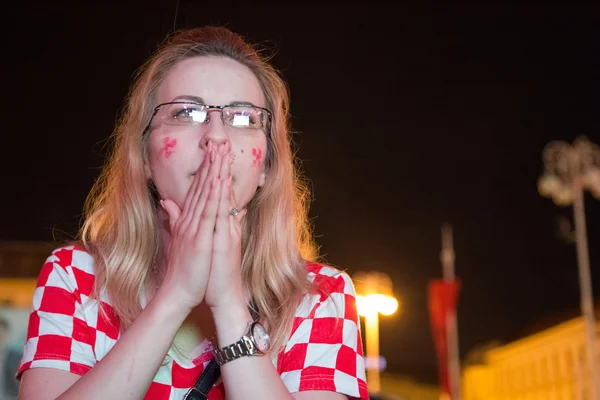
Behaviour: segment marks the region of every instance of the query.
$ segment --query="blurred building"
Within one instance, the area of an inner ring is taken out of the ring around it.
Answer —
[[[0,305],[14,307],[18,308],[30,306],[38,275],[46,259],[55,247],[55,243],[39,242],[0,241]]]
[[[372,400],[382,399],[383,400],[439,400],[441,392],[439,386],[420,382],[408,376],[386,372],[381,374],[381,395],[379,398],[371,397]]]
[[[37,242],[0,241],[0,400],[17,400],[19,383],[15,378],[16,370],[21,359],[27,331],[30,310],[38,275],[46,259],[55,247],[53,243]]]
[[[590,387],[590,376],[586,356],[584,322],[581,317],[576,317],[543,329],[514,341],[501,345],[495,344],[471,351],[470,360],[463,368],[462,379],[462,400],[532,400],[536,399],[561,400],[591,400]]]

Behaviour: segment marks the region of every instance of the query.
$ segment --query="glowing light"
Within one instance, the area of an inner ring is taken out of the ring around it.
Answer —
[[[395,298],[381,294],[372,294],[367,296],[357,296],[357,305],[358,311],[361,316],[366,316],[378,313],[385,315],[392,315],[398,310],[398,302]]]
[[[249,119],[251,118],[247,115],[241,115],[235,114],[233,118],[233,126],[249,126],[250,124]]]
[[[387,365],[387,361],[384,356],[374,357],[367,357],[369,356],[365,357],[365,368],[368,369],[375,369],[379,371],[383,371],[386,369]]]
[[[551,175],[543,175],[538,181],[538,190],[540,194],[544,197],[552,197],[554,193],[558,192],[562,187],[563,185],[561,181],[558,177]]]

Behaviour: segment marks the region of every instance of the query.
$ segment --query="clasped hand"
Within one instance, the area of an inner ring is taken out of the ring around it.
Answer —
[[[171,199],[161,199],[161,204],[168,214],[171,237],[171,242],[168,251],[168,267],[163,285],[167,285],[173,292],[176,301],[181,302],[182,307],[192,309],[204,300],[208,306],[214,309],[222,306],[229,302],[243,299],[241,276],[241,229],[240,222],[246,210],[241,210],[237,216],[229,214],[235,205],[231,173],[231,166],[233,159],[228,142],[217,146],[209,142],[203,162],[195,175],[181,208]]]

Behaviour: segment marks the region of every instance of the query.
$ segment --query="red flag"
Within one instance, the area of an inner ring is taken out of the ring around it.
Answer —
[[[455,312],[460,286],[460,282],[456,281],[433,280],[429,282],[429,309],[434,341],[438,359],[438,363],[440,384],[443,392],[451,394],[448,367],[448,348],[446,318],[449,312]]]

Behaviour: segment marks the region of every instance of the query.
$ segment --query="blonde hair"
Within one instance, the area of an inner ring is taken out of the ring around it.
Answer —
[[[243,224],[242,269],[244,288],[260,318],[270,331],[274,353],[284,345],[297,307],[309,287],[305,262],[316,259],[316,253],[307,216],[308,192],[306,183],[294,161],[289,123],[289,95],[287,86],[278,73],[259,52],[238,35],[223,27],[205,27],[178,32],[165,40],[155,53],[137,72],[123,114],[113,133],[114,149],[99,178],[94,185],[85,204],[85,221],[80,232],[80,240],[95,260],[95,296],[105,289],[123,330],[129,327],[142,310],[141,300],[157,279],[159,263],[163,256],[162,242],[159,233],[156,192],[144,176],[147,136],[143,131],[151,117],[157,89],[168,73],[177,63],[188,58],[202,56],[228,57],[248,67],[259,80],[268,107],[273,115],[267,142],[266,167],[267,180],[248,205]]]

